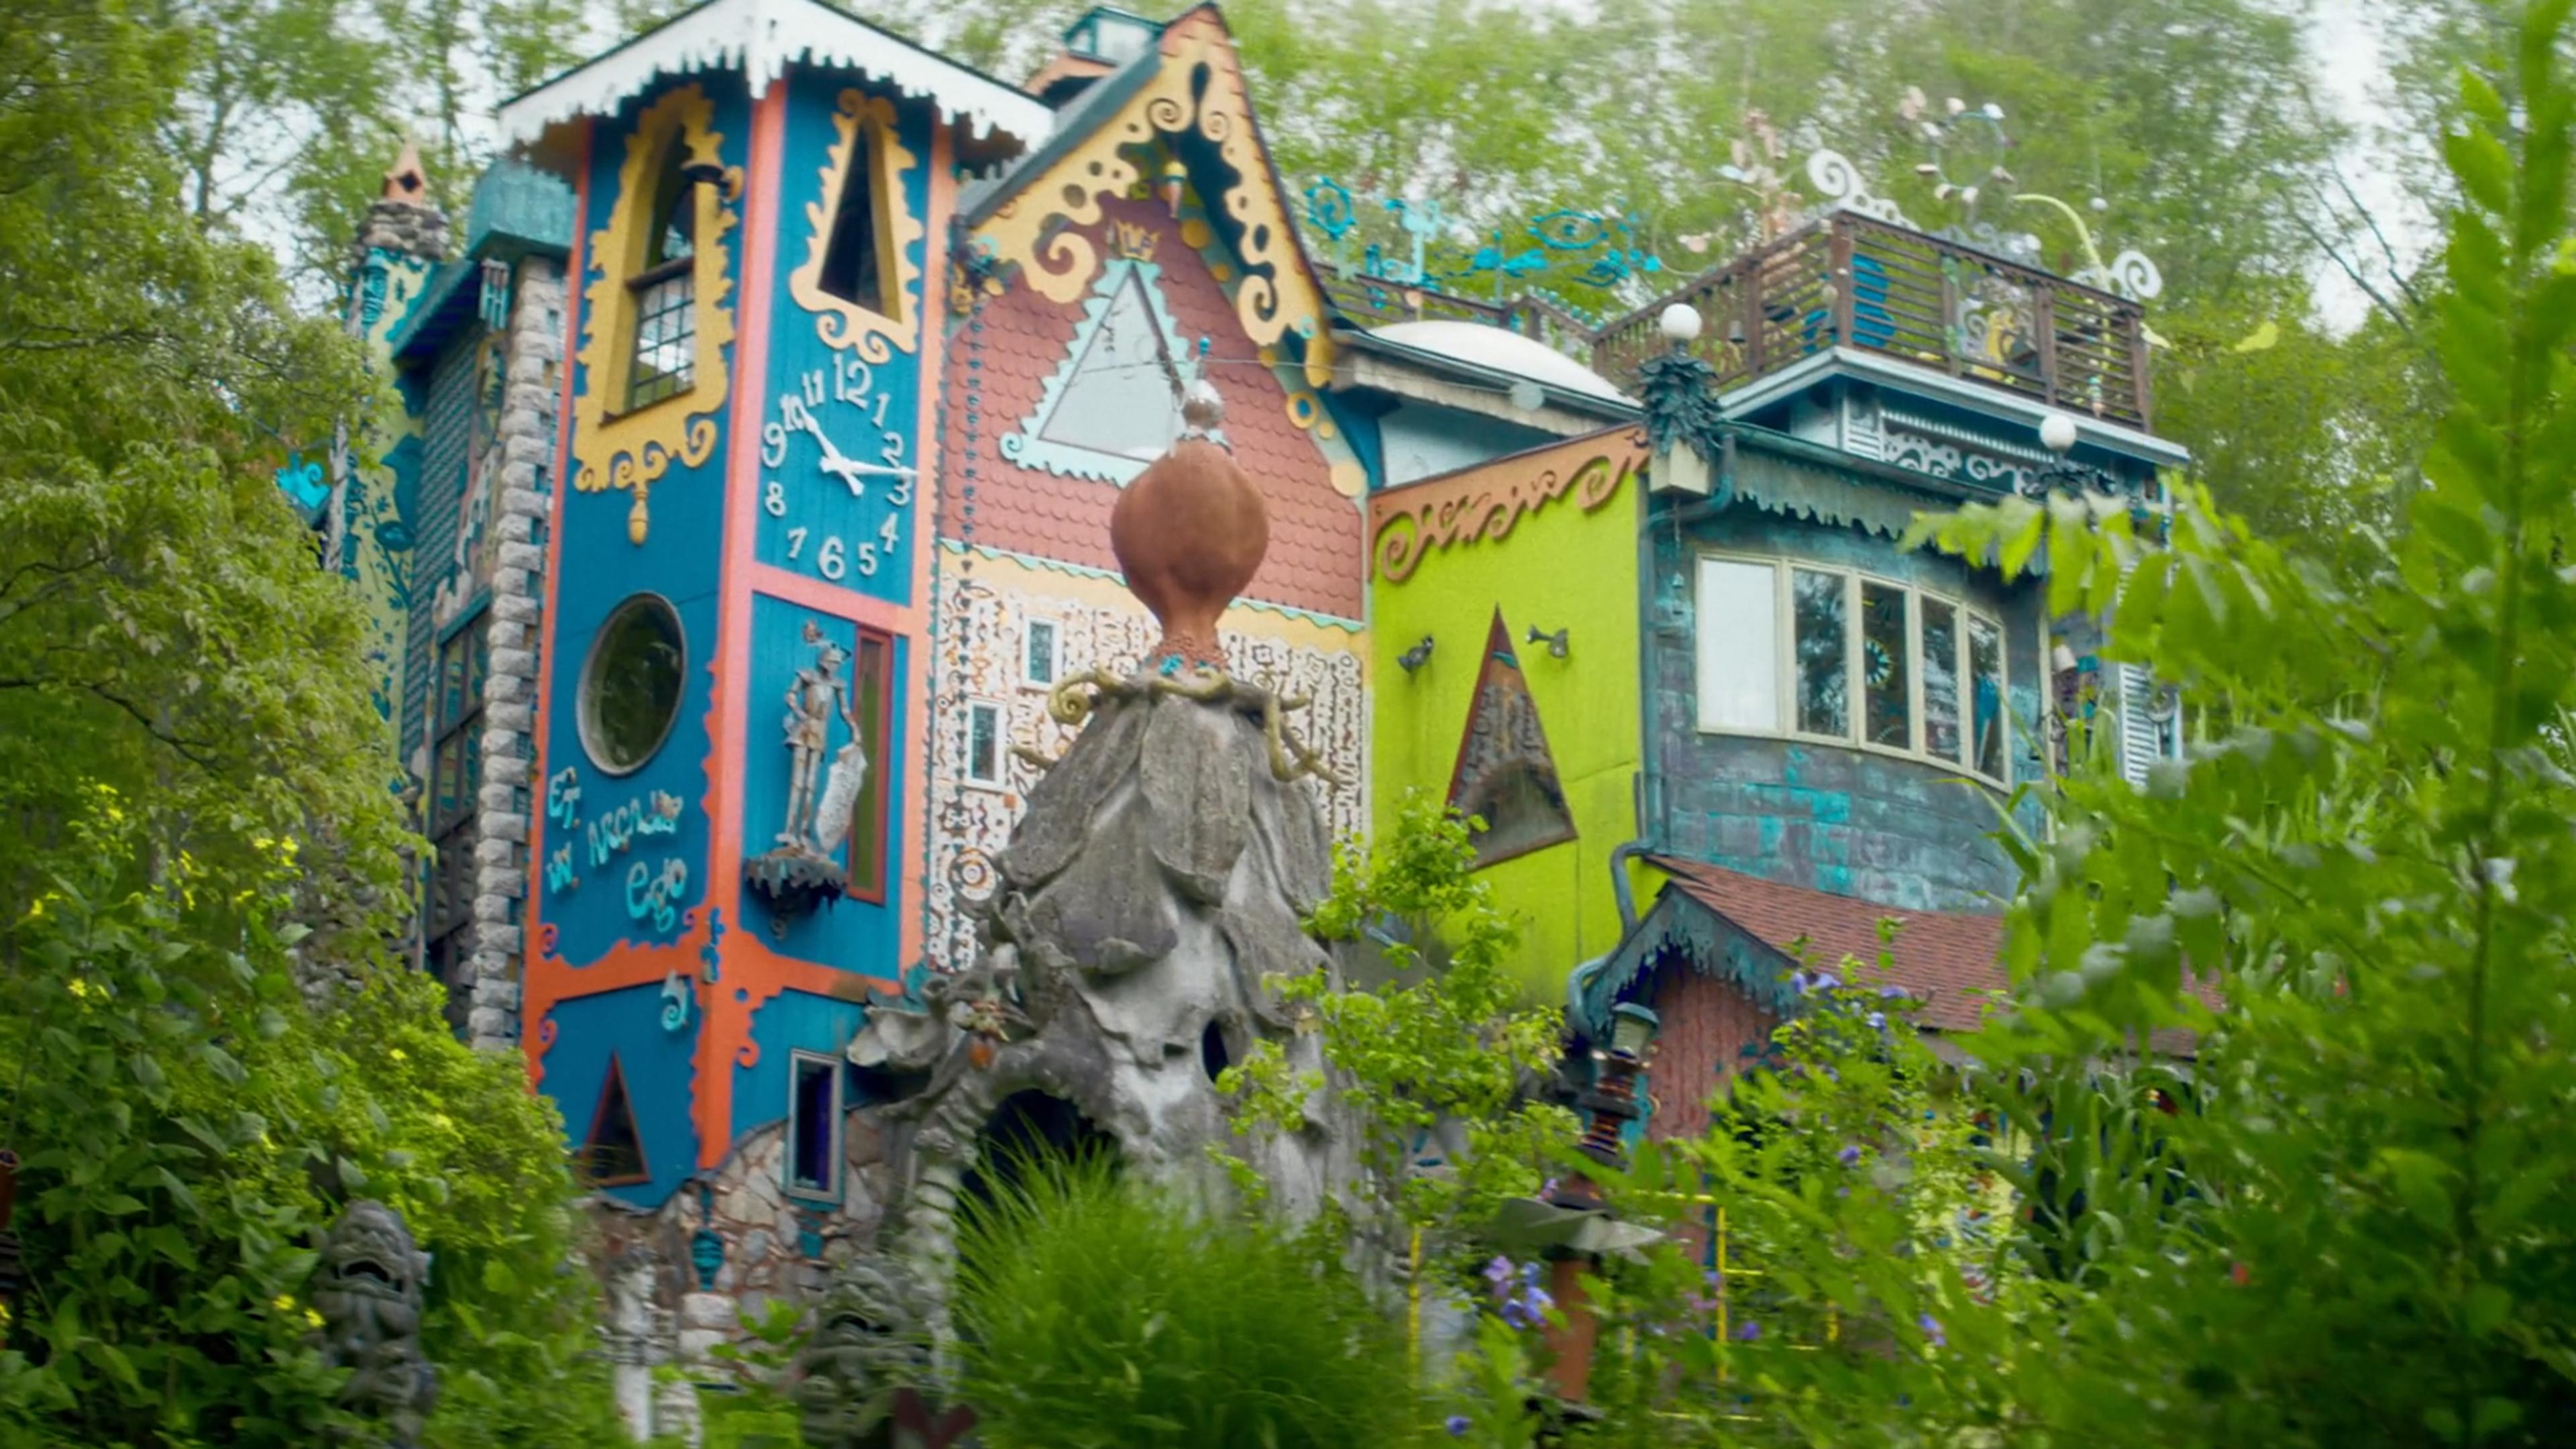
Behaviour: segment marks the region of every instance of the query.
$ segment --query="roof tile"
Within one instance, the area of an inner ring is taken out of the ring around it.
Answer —
[[[1246,596],[1348,618],[1362,617],[1365,565],[1359,504],[1334,490],[1328,462],[1316,444],[1287,414],[1288,391],[1271,368],[1259,364],[1230,300],[1199,257],[1181,243],[1167,212],[1152,204],[1109,197],[1097,235],[1104,240],[1121,221],[1152,231],[1161,291],[1184,339],[1210,338],[1210,375],[1226,399],[1225,429],[1238,461],[1263,492],[1269,515],[1270,549]],[[977,504],[971,541],[982,545],[1114,571],[1107,522],[1120,492],[1116,485],[1023,467],[1000,454],[999,443],[1034,412],[1072,344],[1083,303],[1060,307],[1025,286],[1014,285],[982,306],[980,344],[961,334],[947,348],[948,440],[958,455],[940,506],[940,532],[950,538],[962,537],[962,468],[974,467]],[[980,372],[980,408],[969,458],[963,398]]]
[[[1807,960],[1819,967],[1837,965],[1847,956],[1874,965],[1879,954],[1878,922],[1893,917],[1900,925],[1890,949],[1889,979],[1922,1003],[1918,1018],[1925,1025],[1946,1031],[1971,1030],[2010,983],[2000,960],[2004,923],[2000,916],[1979,913],[1906,911],[1847,896],[1776,882],[1698,862],[1659,857],[1653,863],[1673,876],[1673,885],[1759,939],[1788,952],[1801,937],[1808,942]]]

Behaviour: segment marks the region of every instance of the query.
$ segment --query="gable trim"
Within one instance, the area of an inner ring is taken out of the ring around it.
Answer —
[[[1230,35],[1212,6],[1202,6],[1167,24],[1156,51],[1131,63],[1145,79],[1119,107],[1047,164],[1010,177],[1007,193],[985,198],[986,215],[975,224],[978,239],[1040,295],[1069,306],[1092,284],[1102,265],[1099,247],[1084,231],[1101,222],[1103,196],[1126,196],[1145,179],[1124,150],[1170,142],[1211,214],[1233,228],[1243,275],[1234,299],[1238,321],[1254,346],[1272,348],[1295,336],[1308,384],[1321,389],[1331,381],[1335,351],[1324,296],[1302,246],[1252,111]],[[1194,95],[1194,80],[1204,66],[1205,88]],[[1213,158],[1193,165],[1192,150]]]

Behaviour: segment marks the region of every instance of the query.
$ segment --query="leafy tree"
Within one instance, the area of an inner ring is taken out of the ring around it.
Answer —
[[[576,1242],[558,1126],[511,1061],[476,1056],[445,1032],[434,988],[385,953],[407,918],[404,830],[386,733],[370,702],[356,605],[272,483],[289,447],[318,451],[376,392],[339,329],[295,315],[271,257],[192,216],[187,159],[163,148],[164,125],[184,106],[197,36],[156,28],[150,10],[32,0],[0,36],[0,455],[0,894],[0,1143],[22,1154],[17,1218],[32,1282],[0,1356],[0,1440],[60,1444],[313,1444],[337,1387],[306,1340],[311,1236],[355,1195],[393,1203],[437,1259],[424,1332],[448,1388],[431,1435],[439,1444],[597,1444],[611,1436],[604,1386],[575,1359],[586,1347],[590,1281],[564,1272]]]
[[[1336,850],[1333,891],[1308,924],[1322,939],[1375,949],[1382,959],[1367,968],[1378,980],[1340,984],[1325,970],[1270,983],[1287,1007],[1306,1016],[1322,1046],[1325,1074],[1295,1072],[1274,1042],[1259,1042],[1218,1079],[1241,1127],[1258,1134],[1299,1131],[1309,1098],[1321,1090],[1336,1095],[1356,1126],[1360,1183],[1346,1208],[1355,1243],[1375,1266],[1415,1265],[1439,1279],[1465,1285],[1481,1258],[1474,1239],[1501,1200],[1537,1189],[1551,1148],[1573,1128],[1569,1113],[1537,1099],[1532,1090],[1553,1065],[1559,1025],[1555,1010],[1525,1005],[1507,968],[1517,933],[1492,899],[1490,883],[1475,876],[1469,821],[1418,791],[1400,805],[1394,829],[1369,848],[1348,840]],[[1452,1139],[1439,1172],[1416,1170],[1426,1144],[1445,1132]]]

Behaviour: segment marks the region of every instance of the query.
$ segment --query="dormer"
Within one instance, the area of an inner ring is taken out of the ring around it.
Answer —
[[[1159,23],[1117,7],[1104,5],[1090,8],[1062,32],[1063,48],[1026,81],[1025,89],[1050,106],[1060,108],[1097,80],[1110,74],[1153,48],[1164,27]]]

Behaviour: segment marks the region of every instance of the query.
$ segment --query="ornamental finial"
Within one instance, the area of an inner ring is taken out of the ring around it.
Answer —
[[[1183,389],[1183,430],[1169,450],[1122,490],[1110,519],[1111,545],[1130,592],[1153,613],[1165,631],[1148,658],[1148,667],[1163,671],[1227,667],[1215,628],[1220,615],[1258,571],[1268,548],[1266,506],[1261,493],[1236,461],[1221,435],[1222,400],[1204,376],[1192,379]]]

